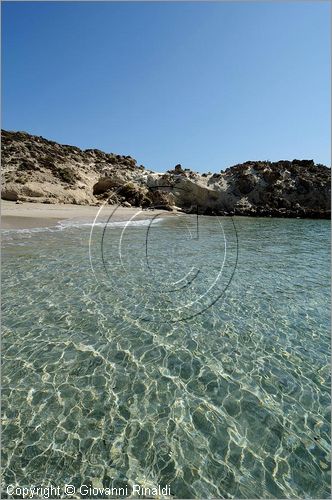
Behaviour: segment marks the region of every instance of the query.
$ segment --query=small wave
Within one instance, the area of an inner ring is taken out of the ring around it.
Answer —
[[[113,222],[109,221],[90,223],[92,222],[81,222],[73,221],[69,220],[61,221],[59,223],[61,229],[73,228],[88,227],[96,226],[97,227],[105,227],[106,224],[108,228],[116,228],[123,227],[127,226],[128,228],[133,227],[147,226],[152,223],[153,224],[160,223],[162,219],[153,219],[131,220],[115,221]]]
[[[157,224],[161,222],[162,218],[156,219],[145,219],[134,221],[136,220],[127,220],[112,222],[98,222],[94,223],[81,221],[65,220],[60,221],[54,226],[50,226],[19,229],[15,228],[9,229],[2,229],[1,231],[2,235],[7,236],[18,234],[24,235],[30,237],[34,233],[63,231],[64,230],[76,228],[90,227],[94,226],[101,227],[105,227],[106,223],[108,228],[116,228],[123,227],[127,226],[127,228],[144,226],[148,226],[150,224]]]

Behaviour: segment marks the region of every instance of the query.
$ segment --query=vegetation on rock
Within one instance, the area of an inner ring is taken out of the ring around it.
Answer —
[[[250,161],[227,168],[224,172],[199,174],[178,164],[163,174],[153,173],[137,163],[132,157],[90,149],[83,150],[75,146],[65,145],[23,132],[2,131],[2,163],[3,179],[2,198],[7,200],[52,203],[96,204],[102,202],[119,203],[125,206],[157,207],[171,209],[175,206],[185,211],[196,212],[203,214],[297,217],[329,218],[331,201],[330,194],[331,170],[324,165],[316,164],[311,160]]]

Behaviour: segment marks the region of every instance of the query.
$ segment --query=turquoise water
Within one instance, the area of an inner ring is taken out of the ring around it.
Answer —
[[[286,219],[217,218],[201,217],[198,224],[194,216],[142,222],[128,228],[121,224],[89,226],[67,227],[56,230],[5,232],[3,238],[2,305],[3,323],[2,347],[3,491],[10,485],[74,485],[77,497],[85,497],[79,486],[126,488],[136,484],[148,487],[169,485],[171,498],[330,498],[330,412],[329,221]]]

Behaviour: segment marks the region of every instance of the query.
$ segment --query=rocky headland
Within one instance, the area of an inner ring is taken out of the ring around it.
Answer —
[[[315,164],[313,160],[249,161],[231,167],[220,173],[196,173],[179,165],[164,173],[155,173],[138,164],[132,157],[90,149],[82,150],[76,146],[65,145],[23,132],[12,132],[2,130],[2,199],[19,202],[60,203],[80,205],[95,205],[107,203],[133,207],[175,209],[207,215],[238,215],[288,217],[331,218],[331,169],[321,164]]]

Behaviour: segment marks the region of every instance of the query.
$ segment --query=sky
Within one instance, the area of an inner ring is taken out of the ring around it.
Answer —
[[[218,172],[232,165],[249,160],[270,160],[306,158],[331,166],[330,84],[330,2],[313,0],[288,2],[223,2],[215,3],[193,2],[2,2],[2,129],[21,130],[66,144],[132,156],[142,165],[156,171],[164,171],[179,163],[198,172]]]

